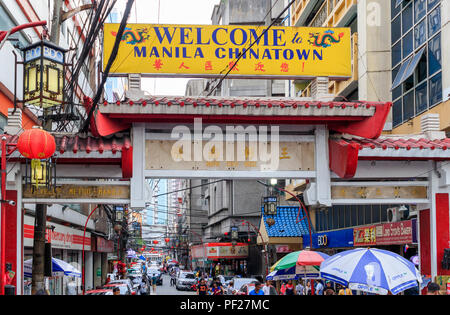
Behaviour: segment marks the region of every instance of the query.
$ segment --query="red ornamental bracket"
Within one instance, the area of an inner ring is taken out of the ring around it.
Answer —
[[[329,149],[330,169],[334,172],[341,178],[347,179],[349,178],[353,178],[356,172],[358,163],[358,157],[360,145],[355,143],[348,143],[342,139],[340,140],[329,140]]]

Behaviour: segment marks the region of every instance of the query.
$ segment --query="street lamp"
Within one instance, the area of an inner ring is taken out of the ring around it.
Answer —
[[[23,49],[24,55],[24,81],[23,85],[24,89],[23,97],[24,97],[23,103],[41,108],[48,108],[62,105],[64,101],[64,93],[63,93],[65,81],[64,69],[65,63],[65,56],[66,50],[52,43],[42,40]]]

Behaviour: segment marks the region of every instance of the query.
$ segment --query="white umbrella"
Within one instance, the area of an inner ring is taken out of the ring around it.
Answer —
[[[54,258],[52,258],[52,272],[54,273],[59,272],[63,272],[65,276],[69,276],[81,278],[81,272],[67,262]],[[32,259],[31,259],[24,261],[24,276],[29,278],[32,277]]]
[[[320,267],[320,272],[321,278],[333,281],[349,287],[350,289],[379,294],[386,295],[389,291],[395,295],[407,289],[419,286],[422,282],[422,278],[419,272],[415,267],[413,263],[399,255],[389,251],[371,248],[360,248],[339,253],[323,261]]]

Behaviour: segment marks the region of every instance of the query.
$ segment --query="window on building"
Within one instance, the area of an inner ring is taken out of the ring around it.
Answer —
[[[17,26],[18,24],[13,18],[9,11],[5,9],[4,5],[0,2],[0,30],[9,30]],[[19,32],[12,35],[11,38],[17,38],[21,47],[25,47],[31,44],[31,41],[26,37],[24,32]]]
[[[441,19],[441,13],[440,0],[391,0],[391,23],[392,77],[393,121],[393,127],[398,126],[442,102],[442,92]]]
[[[7,124],[7,117],[2,114],[0,114],[0,130],[3,134],[4,133],[4,129]]]

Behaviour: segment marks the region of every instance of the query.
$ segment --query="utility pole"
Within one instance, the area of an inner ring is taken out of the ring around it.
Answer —
[[[34,294],[40,290],[45,290],[44,274],[45,252],[45,239],[47,215],[47,204],[36,204],[35,213],[34,235],[33,246],[32,277],[32,294]],[[59,46],[61,20],[61,15],[63,0],[53,0],[53,16],[51,28],[50,41]],[[45,120],[43,125],[45,131],[51,131],[52,127],[52,120]],[[48,117],[49,111],[47,108],[44,113],[44,117]]]
[[[272,0],[266,0],[266,5],[267,9],[266,10],[267,14],[266,18],[265,23],[266,26],[270,26],[272,22]],[[271,97],[273,93],[272,87],[273,81],[271,80],[267,80],[266,83],[266,97]]]

